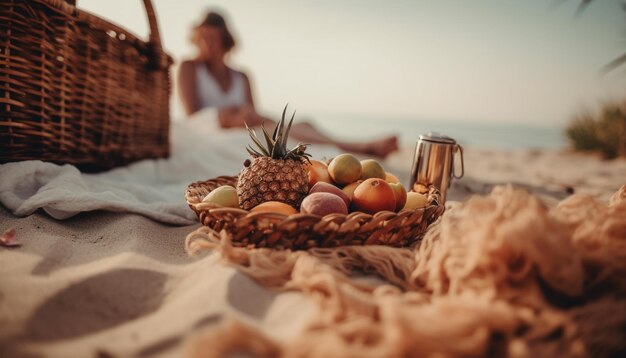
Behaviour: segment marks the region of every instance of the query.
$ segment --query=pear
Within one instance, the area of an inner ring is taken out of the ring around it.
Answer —
[[[219,206],[226,207],[239,208],[238,199],[237,193],[235,188],[229,185],[225,185],[217,188],[211,191],[202,201],[206,203],[211,203]]]
[[[405,205],[402,209],[402,211],[409,210],[413,210],[418,209],[424,207],[428,205],[428,201],[427,196],[419,193],[413,192],[407,192],[407,196]]]

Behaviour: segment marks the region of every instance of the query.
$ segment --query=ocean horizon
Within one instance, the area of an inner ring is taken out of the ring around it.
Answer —
[[[478,122],[464,122],[449,120],[437,120],[386,118],[368,118],[364,116],[336,115],[325,115],[314,116],[311,121],[319,126],[323,132],[340,139],[353,140],[359,140],[375,138],[384,135],[398,135],[401,146],[414,146],[420,134],[431,132],[440,132],[453,138],[462,145],[473,148],[498,149],[514,150],[519,149],[549,149],[556,150],[566,148],[568,144],[562,126],[545,126],[533,124],[484,123]]]

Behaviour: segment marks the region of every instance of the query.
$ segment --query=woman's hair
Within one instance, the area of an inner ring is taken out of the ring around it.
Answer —
[[[218,13],[213,11],[209,11],[202,22],[193,28],[192,41],[194,44],[198,44],[199,36],[199,29],[203,27],[208,26],[215,27],[221,30],[222,35],[221,39],[222,41],[222,45],[227,52],[231,50],[236,45],[234,38],[228,28],[225,21],[223,16]]]

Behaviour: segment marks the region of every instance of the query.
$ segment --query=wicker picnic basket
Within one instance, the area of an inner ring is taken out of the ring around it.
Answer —
[[[219,186],[227,185],[236,186],[237,176],[221,176],[216,178],[190,184],[185,193],[185,197],[191,209],[196,213],[202,224],[218,232],[224,230],[232,235],[232,244],[238,246],[269,247],[298,250],[316,247],[333,247],[345,245],[384,245],[396,247],[409,246],[421,238],[429,226],[441,216],[444,210],[439,191],[433,187],[429,188],[428,197],[429,205],[420,209],[398,212],[383,211],[372,215],[360,212],[355,212],[348,214],[330,214],[323,217],[309,214],[296,214],[288,216],[283,214],[262,212],[254,213],[243,209],[219,207],[202,201],[207,194]]]
[[[172,61],[163,51],[155,14],[150,0],[144,0],[151,33],[147,42],[141,40],[127,30],[76,7],[75,1],[49,0],[3,0],[0,4],[0,163],[33,159],[74,164],[85,170],[100,170],[122,165],[139,159],[164,157],[169,154],[169,98],[170,90],[169,67]]]

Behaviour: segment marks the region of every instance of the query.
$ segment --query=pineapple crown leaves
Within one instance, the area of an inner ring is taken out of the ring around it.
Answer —
[[[257,135],[255,131],[249,127],[246,123],[244,123],[251,139],[257,148],[250,146],[246,147],[247,152],[253,157],[268,157],[281,160],[291,159],[303,161],[304,160],[309,161],[310,154],[306,152],[306,148],[309,144],[300,143],[295,147],[290,150],[287,149],[287,141],[295,115],[295,110],[288,124],[285,127],[285,118],[287,106],[285,106],[280,120],[276,126],[271,136],[266,129],[263,123],[261,126],[265,142],[265,146]]]

